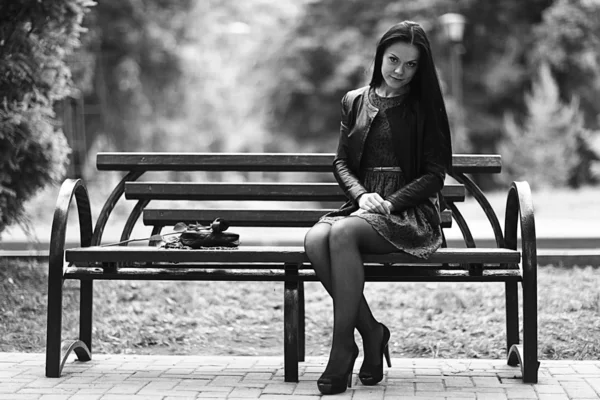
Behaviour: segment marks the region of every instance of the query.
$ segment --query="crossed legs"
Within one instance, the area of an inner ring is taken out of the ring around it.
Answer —
[[[378,253],[390,253],[398,250],[383,238],[364,220],[358,217],[350,217],[337,221],[332,225],[324,223],[316,224],[305,236],[305,249],[317,276],[332,298],[334,307],[333,340],[329,361],[325,372],[343,371],[351,360],[354,343],[354,329],[357,328],[363,340],[364,362],[376,364],[381,357],[380,348],[383,331],[381,326],[374,317],[363,294],[365,280],[361,252]]]

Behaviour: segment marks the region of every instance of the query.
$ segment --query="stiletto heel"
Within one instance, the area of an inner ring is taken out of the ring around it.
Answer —
[[[352,374],[357,356],[358,358],[359,350],[355,344],[354,349],[354,353],[348,369],[344,374],[324,374],[318,379],[317,384],[319,391],[323,394],[336,394],[345,392],[348,387],[352,387]]]
[[[384,350],[384,354],[387,364],[388,368],[390,368],[392,367],[391,362],[391,360],[389,352],[389,346],[387,343]]]
[[[385,357],[388,367],[391,367],[391,361],[389,353],[389,342],[391,334],[388,328],[384,325],[380,323],[383,330],[383,335],[380,349],[381,361],[377,364],[368,364],[364,362],[359,372],[359,378],[363,384],[368,386],[375,385],[383,379],[383,362],[382,358]]]
[[[354,367],[354,361],[350,370],[351,371],[348,375],[347,382],[347,387],[350,388],[352,387],[352,371]]]

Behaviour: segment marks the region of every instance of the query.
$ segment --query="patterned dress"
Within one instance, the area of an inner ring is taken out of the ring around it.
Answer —
[[[365,142],[359,179],[368,192],[376,192],[384,199],[401,188],[406,184],[402,171],[375,171],[367,169],[375,167],[399,167],[399,163],[391,146],[392,138],[392,133],[384,112],[387,108],[398,106],[404,103],[406,96],[402,95],[389,98],[380,97],[372,87],[369,91],[369,98],[372,104],[380,110],[373,121],[367,138]],[[367,212],[355,216],[366,221],[384,238],[398,249],[415,256],[426,259],[442,245],[441,227],[432,225],[427,216],[433,212],[437,212],[435,203],[428,200],[418,206],[388,215]],[[347,208],[334,211],[323,216],[319,221],[331,224],[338,220],[348,217],[357,207],[351,209]]]

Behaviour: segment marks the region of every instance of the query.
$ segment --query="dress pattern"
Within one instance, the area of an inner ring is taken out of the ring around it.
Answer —
[[[383,112],[389,107],[399,107],[399,113],[405,106],[406,94],[388,98],[377,95],[374,89],[369,88],[369,100],[379,111],[373,121],[364,145],[359,179],[368,192],[377,192],[383,199],[402,188],[406,183],[402,171],[375,171],[367,169],[375,167],[394,167],[399,168],[399,163],[391,146],[392,140],[392,132]],[[420,258],[427,258],[441,246],[442,242],[441,227],[433,225],[426,216],[437,211],[434,202],[426,201],[418,206],[387,215],[366,212],[355,216],[366,221],[384,238],[398,249]],[[320,218],[319,222],[332,224],[338,220],[349,217],[351,213],[357,210],[357,206],[350,208],[346,207],[329,213]],[[395,133],[401,135],[403,131]]]

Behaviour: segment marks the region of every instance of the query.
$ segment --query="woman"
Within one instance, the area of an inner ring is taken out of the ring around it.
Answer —
[[[333,299],[334,309],[333,338],[329,361],[317,383],[322,394],[342,393],[351,385],[352,370],[359,351],[354,341],[354,328],[358,329],[363,341],[364,360],[358,376],[364,385],[375,385],[383,379],[383,355],[390,367],[388,344],[390,337],[389,329],[375,319],[363,294],[365,277],[360,253],[386,253],[402,251],[426,259],[442,245],[442,235],[440,226],[441,192],[446,174],[451,168],[452,151],[449,124],[427,36],[419,23],[404,21],[391,27],[381,38],[376,49],[372,78],[368,86],[348,92],[342,99],[340,139],[334,163],[334,175],[349,200],[340,209],[323,216],[305,236],[305,249],[317,276]]]

